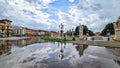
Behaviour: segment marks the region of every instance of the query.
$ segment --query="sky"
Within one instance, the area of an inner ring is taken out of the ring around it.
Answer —
[[[87,25],[88,28],[93,31],[96,32],[103,30],[106,24],[111,22],[115,22],[118,18],[120,15],[120,0],[0,0],[0,19],[8,19],[12,21],[12,25],[15,26],[20,26],[29,28],[39,30],[37,29],[52,31],[59,31],[59,26],[62,22],[64,25],[64,31],[71,30],[73,27],[73,29],[80,24],[85,25]]]

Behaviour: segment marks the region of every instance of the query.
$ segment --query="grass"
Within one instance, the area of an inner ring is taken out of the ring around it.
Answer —
[[[47,36],[43,37],[40,38],[46,41],[53,41],[60,42],[71,41],[67,39],[65,40],[63,40],[59,38],[55,38]]]
[[[51,41],[62,42],[62,39],[58,38],[54,38],[46,36],[45,37],[41,37],[41,39],[48,41]]]

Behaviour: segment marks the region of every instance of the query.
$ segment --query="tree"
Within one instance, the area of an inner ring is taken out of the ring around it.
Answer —
[[[91,36],[95,35],[93,31],[89,30],[89,35]]]
[[[103,30],[102,29],[101,35],[106,36],[108,32],[111,34],[115,34],[114,27],[113,23],[108,23]]]
[[[79,27],[78,25],[75,29],[75,33],[73,34],[78,35],[79,35]]]
[[[94,35],[93,31],[89,30],[87,26],[85,25],[83,25],[83,35],[87,35],[85,34],[89,32],[89,35],[91,35],[89,36]],[[74,32],[75,35],[79,35],[79,26],[77,26],[75,30],[75,34]]]
[[[83,25],[83,35],[86,35],[87,31],[88,33],[89,31],[86,25]]]

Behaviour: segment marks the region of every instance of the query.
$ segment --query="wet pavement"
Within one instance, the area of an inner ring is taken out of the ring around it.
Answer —
[[[6,41],[0,41],[0,68],[120,68],[120,48],[102,47],[97,46],[79,45],[74,45],[71,43],[52,42],[42,42],[36,41],[40,39],[25,39],[27,40]]]

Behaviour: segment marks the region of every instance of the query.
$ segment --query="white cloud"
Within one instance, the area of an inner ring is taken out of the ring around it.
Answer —
[[[73,28],[78,25],[79,25],[79,23],[87,25],[90,29],[94,30],[95,32],[103,29],[106,23],[116,21],[117,18],[120,14],[119,15],[120,9],[119,10],[120,5],[120,1],[116,0],[109,0],[109,4],[107,0],[102,1],[100,0],[82,0],[78,3],[80,4],[74,4],[67,7],[69,7],[68,12],[64,12],[58,8],[54,8],[56,7],[49,5],[52,3],[56,1],[57,3],[57,0],[35,0],[37,1],[31,0],[0,0],[0,13],[1,19],[6,18],[12,20],[14,25],[23,25],[25,26],[34,28],[55,30],[56,27],[58,30],[58,26],[61,22],[62,23],[65,25],[65,29],[67,30]],[[58,15],[59,20],[54,19],[50,19],[50,18],[54,13],[57,17]],[[43,9],[48,9],[49,11],[50,12],[42,11],[42,9]],[[69,2],[74,2],[74,0],[69,0]],[[49,13],[52,12],[53,14]],[[37,27],[32,27],[35,26]],[[45,27],[47,28],[44,28]]]
[[[74,0],[69,0],[69,2],[74,2]]]
[[[2,18],[10,18],[8,19],[13,20],[13,23],[11,24],[15,25],[24,26],[35,29],[37,28],[38,29],[43,29],[39,26],[45,25],[43,26],[47,25],[45,26],[52,26],[50,25],[54,22],[57,23],[57,22],[53,20],[48,18],[50,15],[50,14],[40,11],[40,9],[45,8],[47,7],[38,7],[37,9],[35,5],[30,5],[32,4],[28,1],[22,0],[21,1],[17,0],[11,1],[13,0],[6,1],[2,1],[0,0],[0,7],[5,8],[3,11],[1,9],[0,13],[1,11],[2,13]],[[48,4],[52,2],[54,1],[52,0],[48,0],[50,1],[46,0],[46,1],[44,0],[40,2],[43,2],[44,4]],[[42,5],[37,4],[37,5],[42,6]],[[33,27],[35,26],[37,25],[37,27]],[[32,3],[34,3],[33,1]],[[45,29],[47,29],[46,27]],[[5,5],[7,6],[4,6]],[[33,23],[35,24],[32,24]]]
[[[71,5],[69,13],[72,15],[74,15],[74,18],[78,20],[79,23],[87,25],[89,28],[90,29],[94,30],[95,32],[97,31],[101,31],[107,23],[111,22],[116,21],[118,17],[120,14],[119,15],[120,9],[119,10],[120,4],[117,3],[120,3],[120,1],[116,0],[110,0],[109,2],[109,4],[107,0],[103,1],[99,0],[91,0],[93,1],[89,0],[82,0],[78,5],[72,6]],[[108,4],[106,4],[107,2]]]
[[[54,2],[56,0],[41,0],[43,3],[48,4]]]

